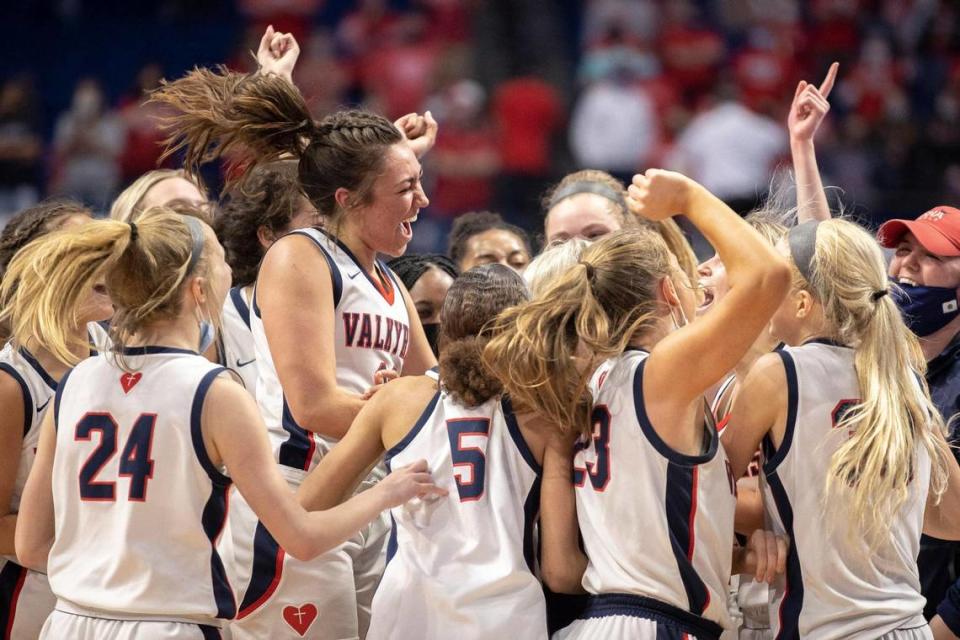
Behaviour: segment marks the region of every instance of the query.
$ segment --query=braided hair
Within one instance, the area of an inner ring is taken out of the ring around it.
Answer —
[[[404,140],[403,134],[384,116],[358,110],[339,111],[315,121],[298,89],[282,78],[271,74],[239,74],[220,67],[214,70],[199,68],[172,82],[164,81],[151,99],[171,107],[176,114],[167,119],[166,157],[180,150],[184,151],[184,168],[194,176],[201,163],[223,157],[237,158],[227,173],[242,178],[259,165],[289,157],[298,161],[298,180],[302,190],[322,217],[334,219],[344,212],[334,197],[337,190],[343,187],[355,195],[347,207],[367,204],[373,199],[372,186],[383,164],[387,148]],[[325,223],[327,230],[335,230],[337,225]]]
[[[35,239],[56,228],[65,218],[75,215],[92,216],[92,212],[83,205],[73,200],[62,198],[53,198],[21,211],[11,218],[0,234],[0,275],[5,272],[15,253]]]
[[[387,263],[390,268],[400,279],[409,291],[430,267],[438,268],[455,280],[460,274],[459,270],[454,262],[443,254],[408,254],[392,259]]]

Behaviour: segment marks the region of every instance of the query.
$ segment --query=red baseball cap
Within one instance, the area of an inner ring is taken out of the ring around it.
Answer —
[[[905,233],[910,232],[925,249],[934,255],[948,257],[960,257],[960,209],[948,206],[938,206],[923,214],[915,220],[892,219],[886,222],[879,228],[877,236],[880,244],[885,247],[894,248],[898,245]]]

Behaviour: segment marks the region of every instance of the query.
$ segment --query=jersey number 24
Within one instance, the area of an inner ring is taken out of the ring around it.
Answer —
[[[116,453],[118,446],[118,424],[110,413],[88,413],[76,424],[75,441],[91,441],[94,432],[99,432],[99,443],[79,471],[79,487],[81,500],[114,502],[116,498],[116,482],[95,479]],[[119,463],[119,476],[130,478],[128,497],[129,501],[142,502],[146,500],[148,480],[153,477],[154,462],[150,457],[156,414],[141,414],[136,420],[124,446]]]

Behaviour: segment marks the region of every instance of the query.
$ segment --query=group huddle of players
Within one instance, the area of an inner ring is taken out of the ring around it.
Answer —
[[[960,539],[960,469],[947,443],[942,395],[928,372],[960,331],[960,210],[942,205],[913,220],[888,221],[876,236],[850,220],[831,217],[812,145],[838,71],[834,64],[821,85],[799,83],[788,121],[797,187],[797,205],[785,211],[771,205],[742,218],[702,186],[678,173],[650,168],[626,186],[599,170],[565,176],[544,198],[546,248],[535,258],[527,234],[491,213],[468,214],[455,222],[448,256],[405,256],[419,211],[428,205],[420,161],[433,145],[438,126],[428,112],[391,121],[366,111],[339,111],[315,121],[290,77],[299,50],[293,37],[269,29],[261,41],[257,74],[202,68],[162,85],[153,98],[170,107],[168,152],[183,152],[184,169],[150,172],[120,195],[106,220],[71,202],[51,201],[19,213],[0,234],[0,321],[8,340],[0,355],[0,505],[0,631],[4,638],[236,638],[395,639],[954,638],[960,633],[960,592],[933,592],[918,565],[922,533],[943,540]],[[232,181],[216,206],[208,206],[195,177],[201,162],[227,158]],[[699,265],[676,216],[708,240],[717,254]],[[928,625],[926,606],[940,612]]]

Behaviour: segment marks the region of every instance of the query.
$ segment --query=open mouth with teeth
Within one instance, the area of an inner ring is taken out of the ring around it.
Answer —
[[[917,282],[909,278],[901,277],[898,280],[898,284],[902,285],[913,286],[919,286]]]
[[[698,314],[702,314],[708,310],[714,301],[714,292],[712,287],[702,286],[701,291],[702,299],[696,310]]]
[[[419,213],[418,213],[409,218],[402,221],[399,226],[401,233],[404,238],[408,240],[412,238],[412,223],[416,221],[418,217]]]

